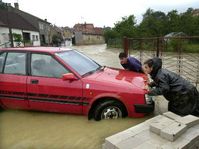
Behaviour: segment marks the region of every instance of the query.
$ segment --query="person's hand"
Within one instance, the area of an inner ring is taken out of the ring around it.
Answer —
[[[146,85],[144,86],[144,90],[145,90],[149,91],[149,87],[150,86]]]

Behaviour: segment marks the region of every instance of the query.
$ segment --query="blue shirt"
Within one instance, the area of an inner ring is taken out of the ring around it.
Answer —
[[[125,64],[121,64],[124,68],[129,70],[132,71],[138,72],[142,72],[142,66],[140,61],[133,57],[128,57],[127,59],[127,63]]]

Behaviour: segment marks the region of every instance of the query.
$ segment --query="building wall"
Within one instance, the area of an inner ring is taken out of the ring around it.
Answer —
[[[22,32],[26,32],[30,33],[30,37],[32,45],[33,46],[40,46],[41,45],[39,36],[39,32],[31,31],[22,30],[24,31]]]
[[[38,22],[39,26],[39,29],[40,35],[44,35],[45,39],[44,40],[46,41],[41,41],[43,45],[44,44],[50,44],[51,39],[50,38],[50,25],[46,23],[40,21]]]
[[[83,34],[83,44],[104,44],[105,42],[104,37],[100,35],[93,35]]]
[[[86,34],[82,34],[82,32],[75,32],[75,44],[78,45],[83,45],[98,44],[104,44],[105,42],[105,40],[103,36],[99,35]]]
[[[7,43],[8,41],[9,43],[9,29],[5,27],[0,27],[0,45],[2,45],[3,47],[3,44]],[[5,46],[6,46],[5,44],[4,47]]]
[[[20,34],[23,38],[22,30],[20,29],[12,29],[12,35],[13,33]],[[23,42],[19,43],[18,42],[13,42],[14,46],[15,47],[24,46]],[[14,37],[13,40],[14,41]]]
[[[40,21],[40,19],[34,16],[20,10],[12,8],[14,9],[11,10],[18,14],[24,18],[37,29],[39,30],[40,34],[40,35],[44,35],[45,39],[45,43],[42,43],[41,38],[40,40],[41,44],[48,44],[50,43],[49,34],[50,29],[50,25],[49,23],[44,21]]]
[[[12,29],[12,35],[13,33],[20,34],[22,37],[23,39],[23,32],[28,33],[30,34],[31,46],[40,46],[40,43],[39,32],[31,31],[24,30],[18,29]],[[5,27],[0,27],[0,45],[1,45],[10,41],[9,38],[9,29]],[[24,43],[23,42],[19,43],[17,42],[12,43],[14,44],[14,47],[20,46],[24,46]],[[5,45],[3,46],[7,46],[9,45]],[[14,37],[13,40],[14,42]]]
[[[78,45],[83,45],[84,44],[83,41],[83,36],[82,32],[75,32],[75,44]]]

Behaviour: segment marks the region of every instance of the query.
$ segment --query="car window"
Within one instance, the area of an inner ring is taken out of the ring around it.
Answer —
[[[70,72],[66,69],[51,56],[50,55],[40,54],[32,54],[31,61],[31,73],[33,76],[37,76],[50,77],[61,78],[63,74]]]
[[[69,50],[71,51],[67,51],[56,53],[57,57],[58,56],[62,59],[69,65],[74,69],[81,75],[83,75],[90,72],[97,70],[100,66],[100,65],[95,62],[91,59],[84,55],[74,50]]]
[[[9,53],[8,54],[6,60],[5,66],[4,73],[13,74],[25,75],[26,73],[26,53],[19,53],[15,52],[11,52]]]
[[[4,60],[5,60],[6,53],[1,53],[0,56],[0,73],[2,73],[3,69]]]

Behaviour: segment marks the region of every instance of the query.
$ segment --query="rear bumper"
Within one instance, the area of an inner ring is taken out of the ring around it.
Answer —
[[[135,111],[135,112],[140,113],[150,113],[154,111],[154,103],[150,104],[136,104],[134,105]]]

